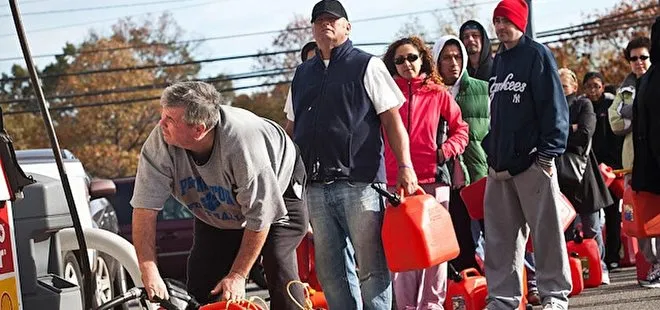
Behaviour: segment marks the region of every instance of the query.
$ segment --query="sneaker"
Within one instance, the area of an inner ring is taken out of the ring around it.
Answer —
[[[545,310],[566,310],[565,307],[562,306],[556,303],[550,302],[549,302],[545,304],[542,309]]]
[[[607,272],[603,272],[602,275],[602,279],[601,284],[605,285],[609,285],[611,283],[610,280],[609,273]]]
[[[607,267],[608,271],[619,271],[619,264],[615,262],[610,262],[612,263],[607,264]]]
[[[648,273],[647,277],[645,281],[639,281],[639,284],[644,287],[649,288],[660,288],[660,263],[656,263],[655,265],[654,263]]]

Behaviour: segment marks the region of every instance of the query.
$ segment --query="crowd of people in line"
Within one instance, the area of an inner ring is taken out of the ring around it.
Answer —
[[[392,309],[443,309],[449,269],[475,268],[485,274],[488,287],[487,309],[516,309],[523,298],[523,268],[527,268],[528,301],[548,309],[567,309],[571,283],[566,242],[577,237],[594,238],[600,247],[603,284],[609,284],[609,272],[618,269],[621,225],[620,198],[610,193],[597,166],[602,162],[615,169],[633,169],[629,179],[634,189],[660,195],[660,142],[660,123],[652,121],[660,113],[657,64],[660,59],[660,21],[653,25],[651,38],[633,38],[623,54],[632,72],[613,93],[606,92],[606,80],[600,72],[590,72],[580,79],[570,68],[558,68],[551,50],[525,34],[529,9],[523,0],[501,0],[493,12],[492,21],[500,44],[494,56],[485,26],[473,19],[462,24],[458,34],[439,37],[431,49],[419,36],[403,37],[390,44],[381,59],[354,47],[349,37],[352,27],[343,5],[338,0],[322,0],[315,5],[310,18],[315,41],[304,45],[285,106],[286,128],[241,109],[223,105],[217,90],[202,82],[182,82],[166,88],[161,98],[162,116],[141,151],[133,200],[133,239],[148,297],[168,297],[157,267],[154,241],[156,215],[170,194],[185,204],[195,215],[195,242],[188,261],[188,289],[200,303],[211,302],[216,294],[225,299],[244,298],[247,272],[262,252],[272,309],[298,309],[285,290],[287,282],[297,279],[295,249],[311,224],[314,234],[316,271],[330,309]],[[422,270],[389,273],[380,236],[386,202],[371,185],[408,194],[420,187],[449,209],[461,252],[455,260]],[[472,220],[459,193],[463,187],[486,177],[483,221]],[[654,238],[639,240],[640,249],[652,267],[643,286],[660,288],[660,256]],[[578,218],[565,232],[557,205],[563,193],[578,212]],[[585,169],[577,174],[568,167],[575,156],[586,161]],[[291,297],[303,301],[302,288],[292,290]],[[525,249],[528,237],[534,242],[533,254]],[[601,233],[604,218],[607,234],[605,241]]]

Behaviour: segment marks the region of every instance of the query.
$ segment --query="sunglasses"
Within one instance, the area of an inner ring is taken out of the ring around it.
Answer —
[[[406,60],[411,63],[419,59],[419,55],[415,54],[409,54],[406,56],[399,56],[394,59],[394,63],[397,65],[400,65],[404,63],[405,61]]]
[[[647,61],[645,60],[649,59],[649,56],[645,55],[640,55],[642,56],[633,56],[629,58],[629,61],[632,62],[636,62],[638,60]]]

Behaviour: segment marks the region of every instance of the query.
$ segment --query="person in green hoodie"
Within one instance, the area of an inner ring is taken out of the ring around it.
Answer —
[[[461,188],[486,176],[488,168],[485,152],[481,144],[488,131],[489,123],[489,102],[487,82],[471,77],[467,72],[468,55],[465,47],[459,38],[451,35],[440,37],[436,42],[432,51],[434,62],[443,81],[459,106],[463,116],[469,127],[469,142],[463,154],[457,158],[452,175],[452,189],[450,197],[450,212],[461,251],[459,255],[452,263],[459,271],[470,267],[480,269],[475,259],[475,252],[482,229],[472,230],[473,225],[464,203],[459,194]],[[480,227],[477,222],[475,227]]]

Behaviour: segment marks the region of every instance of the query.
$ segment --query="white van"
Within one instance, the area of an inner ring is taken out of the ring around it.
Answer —
[[[97,217],[99,221],[107,221],[114,216],[114,226],[118,227],[116,216],[112,207],[105,198],[95,199],[91,203],[94,207],[94,217],[90,209],[90,190],[92,186],[92,180],[86,172],[82,163],[69,150],[62,150],[62,158],[66,173],[70,184],[75,206],[83,228],[90,228],[105,225],[95,222]],[[125,281],[122,268],[111,256],[104,253],[99,253],[95,250],[88,250],[91,268],[95,278],[95,307],[108,301],[125,289]],[[33,149],[15,151],[19,166],[28,175],[38,174],[59,180],[60,176],[57,164],[54,158],[52,149]],[[73,252],[62,253],[63,263],[61,276],[68,281],[77,284],[82,288],[82,275],[78,256]],[[118,229],[112,232],[117,233]]]

